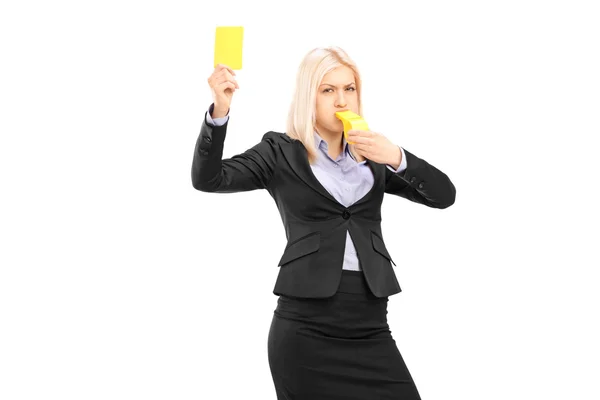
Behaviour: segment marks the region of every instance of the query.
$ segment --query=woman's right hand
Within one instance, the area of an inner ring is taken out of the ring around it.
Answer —
[[[208,79],[208,82],[212,92],[214,105],[213,115],[210,117],[217,118],[224,117],[228,112],[230,107],[233,94],[240,87],[235,79],[235,73],[229,66],[222,64],[218,64]]]

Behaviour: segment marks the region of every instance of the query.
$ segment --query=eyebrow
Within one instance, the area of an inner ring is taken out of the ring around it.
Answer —
[[[325,85],[333,87],[334,87],[336,86],[328,83],[324,83],[319,86],[321,86]],[[351,82],[351,83],[344,85],[346,86],[350,86],[354,84],[355,84],[355,82]]]

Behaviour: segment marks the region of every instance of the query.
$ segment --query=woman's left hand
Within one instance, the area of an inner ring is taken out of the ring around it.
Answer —
[[[354,148],[360,155],[377,163],[393,165],[399,166],[401,160],[401,152],[399,147],[388,139],[383,135],[372,131],[350,130],[348,133],[348,137],[347,141],[354,144]]]

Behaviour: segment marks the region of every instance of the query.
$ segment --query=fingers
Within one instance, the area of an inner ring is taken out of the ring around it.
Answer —
[[[239,89],[239,85],[233,75],[231,74],[230,69],[224,68],[220,68],[214,72],[208,79],[208,82],[211,87],[215,88],[220,85],[224,82],[231,82],[235,87],[235,88]]]
[[[216,75],[216,76],[220,82],[225,81],[229,81],[233,82],[236,86],[238,89],[239,87],[235,78],[234,79],[235,74],[231,74],[230,69],[221,69]]]
[[[348,133],[348,139],[346,140],[353,142],[363,144],[371,144],[375,141],[374,140],[372,132],[367,131],[363,131],[351,130]]]
[[[375,133],[371,131],[361,130],[352,129],[348,131],[348,135],[353,135],[365,137],[371,137],[375,135]]]
[[[239,86],[236,81],[232,80],[222,80],[215,82],[215,83],[213,87],[215,88],[222,87],[224,86],[222,85],[226,83],[231,85],[231,87],[238,89],[239,89]],[[229,87],[228,85],[227,87]]]
[[[231,68],[224,64],[217,64],[214,70],[207,80],[212,92],[213,100],[215,108],[224,109],[229,109],[233,94],[239,86],[235,78],[235,73]]]
[[[369,148],[365,148],[363,145],[355,144],[354,145],[354,149],[358,155],[369,159],[372,157],[371,152]]]
[[[230,81],[226,81],[218,84],[214,87],[215,90],[220,92],[224,92],[226,89],[230,89],[234,92],[237,87],[238,86],[234,83]]]
[[[231,74],[234,76],[236,75],[233,69],[224,64],[217,64],[217,65],[215,68],[214,72],[217,72],[223,70],[227,70]]]

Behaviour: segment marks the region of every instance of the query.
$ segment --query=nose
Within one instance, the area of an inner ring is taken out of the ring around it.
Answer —
[[[340,107],[342,108],[346,107],[347,103],[345,101],[344,96],[342,92],[339,92],[339,94],[336,99],[335,104],[336,107]]]

